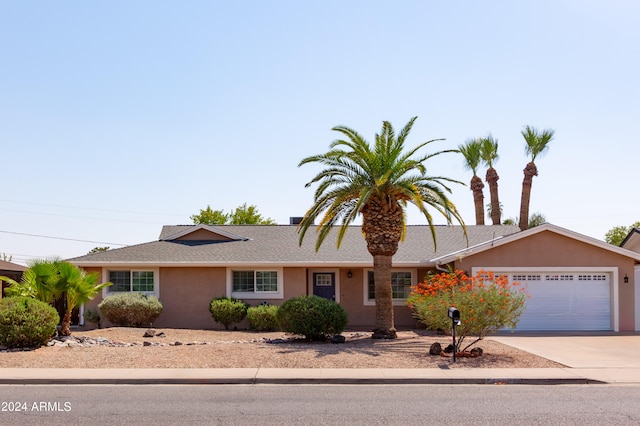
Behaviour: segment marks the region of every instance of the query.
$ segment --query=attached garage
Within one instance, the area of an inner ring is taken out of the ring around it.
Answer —
[[[564,330],[579,331],[612,330],[611,311],[612,297],[611,274],[607,272],[590,272],[586,271],[578,272],[565,271],[561,272],[543,272],[509,273],[510,282],[518,282],[525,286],[530,296],[528,300],[526,309],[520,319],[517,330],[522,331],[534,330],[541,331],[557,331]]]
[[[477,274],[481,270],[507,275],[511,282],[519,282],[526,286],[529,294],[525,311],[518,324],[516,331],[634,331],[638,328],[640,312],[636,312],[636,295],[633,273],[640,263],[640,254],[635,252],[566,230],[549,224],[545,224],[516,234],[496,238],[485,244],[481,244],[432,260],[437,264]]]

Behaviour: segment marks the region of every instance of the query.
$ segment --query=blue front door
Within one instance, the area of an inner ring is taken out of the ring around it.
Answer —
[[[313,294],[327,299],[335,301],[335,273],[327,273],[323,272],[321,273],[313,273]]]

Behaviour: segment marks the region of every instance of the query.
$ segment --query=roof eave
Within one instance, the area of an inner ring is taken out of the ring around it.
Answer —
[[[495,239],[468,249],[462,250],[437,258],[431,259],[436,265],[442,265],[453,261],[462,259],[464,257],[480,253],[495,247],[510,243],[545,231],[549,231],[616,253],[623,256],[632,258],[640,263],[640,254],[605,242],[558,226],[547,223],[514,234]]]

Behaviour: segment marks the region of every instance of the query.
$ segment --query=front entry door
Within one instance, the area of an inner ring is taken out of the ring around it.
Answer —
[[[335,273],[323,272],[313,272],[313,294],[330,300],[335,301]]]

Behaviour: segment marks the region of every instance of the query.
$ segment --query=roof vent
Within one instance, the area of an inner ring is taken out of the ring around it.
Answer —
[[[304,217],[290,217],[290,225],[298,225],[302,222],[303,218]]]

